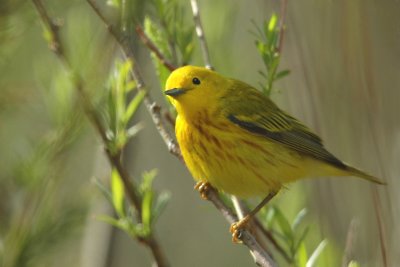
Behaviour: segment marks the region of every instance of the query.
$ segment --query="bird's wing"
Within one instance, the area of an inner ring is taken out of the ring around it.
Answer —
[[[260,93],[260,92],[244,83],[240,83],[240,88],[231,88],[230,93],[223,98],[224,106],[223,114],[233,123],[250,132],[278,142],[296,151],[343,168],[346,165],[326,150],[322,144],[322,140],[307,127],[293,117],[278,108],[271,100]]]

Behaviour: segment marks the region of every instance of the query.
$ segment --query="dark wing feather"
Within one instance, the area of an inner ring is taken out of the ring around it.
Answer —
[[[284,145],[298,152],[329,163],[341,168],[347,166],[325,149],[323,145],[322,140],[307,127],[293,117],[281,110],[268,98],[255,89],[244,83],[235,80],[234,85],[226,96],[221,98],[224,104],[224,108],[223,113],[231,122],[252,133],[266,137]]]

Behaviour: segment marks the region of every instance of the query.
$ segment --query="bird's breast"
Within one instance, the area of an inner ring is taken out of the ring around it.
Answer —
[[[178,115],[176,123],[176,135],[186,164],[194,179],[209,182],[215,187],[228,193],[243,197],[267,194],[272,190],[277,190],[283,182],[294,180],[299,176],[304,176],[301,167],[301,157],[292,151],[263,137],[252,134],[231,123],[227,120],[211,118],[205,115],[194,121],[188,121]]]

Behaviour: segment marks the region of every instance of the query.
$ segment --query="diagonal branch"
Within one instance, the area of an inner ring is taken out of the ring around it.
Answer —
[[[136,31],[142,41],[154,54],[165,67],[171,72],[177,68],[177,67],[172,64],[163,54],[158,48],[145,33],[140,25],[137,25],[136,27]]]
[[[252,255],[256,264],[260,266],[267,267],[276,267],[277,265],[268,253],[259,244],[254,236],[250,231],[246,230],[242,230],[240,236],[240,240],[249,248]],[[231,224],[232,224],[238,221],[238,218],[232,211],[221,199],[218,193],[214,188],[210,187],[210,189],[206,191],[206,199],[212,202],[216,208],[220,211],[226,220]]]
[[[132,180],[127,171],[121,163],[120,157],[119,153],[113,153],[108,149],[107,149],[109,141],[106,134],[106,130],[102,123],[100,118],[96,112],[94,107],[84,89],[83,80],[79,75],[75,74],[72,79],[75,88],[79,95],[80,100],[87,116],[101,138],[105,149],[105,152],[111,166],[115,168],[119,174],[124,184],[124,187],[129,200],[135,208],[137,212],[137,221],[141,223],[142,205],[142,200],[137,192]],[[63,49],[61,39],[58,33],[59,31],[59,26],[55,24],[48,14],[41,0],[31,0],[39,14],[41,20],[45,25],[51,35],[50,48],[57,56],[64,66],[67,71],[73,73],[73,69]],[[165,267],[169,266],[165,256],[158,242],[152,233],[147,236],[143,237],[137,236],[137,239],[142,243],[149,247],[159,267]]]

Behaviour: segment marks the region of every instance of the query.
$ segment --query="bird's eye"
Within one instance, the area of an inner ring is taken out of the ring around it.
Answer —
[[[196,85],[199,85],[200,84],[200,80],[196,77],[195,76],[192,80],[192,83]]]

